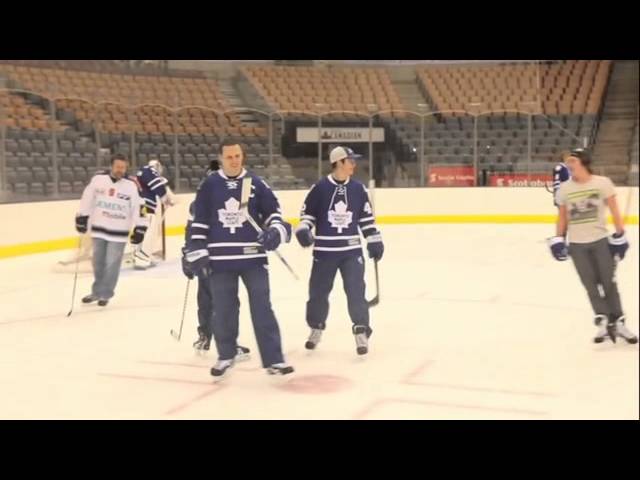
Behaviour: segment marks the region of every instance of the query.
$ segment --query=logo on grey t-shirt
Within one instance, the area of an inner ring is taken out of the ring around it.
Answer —
[[[577,224],[594,222],[598,222],[598,208],[602,201],[598,190],[588,190],[584,191],[576,192],[568,195],[568,209],[570,221],[571,224]]]

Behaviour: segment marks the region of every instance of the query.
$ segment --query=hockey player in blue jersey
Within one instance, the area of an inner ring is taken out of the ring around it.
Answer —
[[[221,170],[207,177],[196,194],[194,219],[190,229],[186,257],[191,271],[208,277],[214,309],[212,328],[219,358],[210,373],[215,377],[222,378],[235,363],[238,331],[238,283],[241,278],[247,290],[251,315],[262,364],[269,374],[288,374],[293,372],[293,368],[285,362],[282,350],[279,326],[271,306],[268,273],[267,251],[276,250],[281,243],[290,242],[291,226],[283,219],[278,201],[270,187],[261,179],[243,168],[244,155],[239,144],[226,140],[220,147]],[[264,230],[257,232],[245,216],[250,215]]]
[[[173,195],[169,187],[167,178],[162,176],[163,170],[161,163],[157,160],[153,159],[148,164],[137,170],[135,179],[139,187],[140,195],[144,201],[150,225],[148,232],[153,232],[156,228],[156,222],[161,222],[160,209],[160,204],[167,208],[174,204]],[[133,254],[134,268],[139,269],[145,269],[154,264],[150,255],[153,249],[153,235],[146,235],[142,244],[135,248]]]
[[[137,170],[136,177],[140,190],[141,197],[144,199],[147,213],[151,215],[155,214],[158,207],[158,199],[165,204],[170,202],[168,187],[168,180],[162,176],[163,168],[158,160],[150,160],[148,164]]]
[[[213,316],[213,305],[208,277],[202,272],[197,275],[198,281],[197,301],[198,309],[198,338],[193,345],[197,352],[209,351],[212,337],[212,329],[211,324]],[[190,265],[186,258],[186,244],[190,235],[193,219],[195,202],[191,202],[189,209],[189,219],[186,226],[185,233],[185,247],[183,248],[182,265],[183,272],[187,278],[192,279],[196,276],[190,269]],[[246,347],[238,345],[235,360],[237,361],[249,359],[250,350]],[[210,165],[205,177],[215,173],[219,168],[218,162],[214,159]],[[237,311],[239,314],[239,304]],[[200,185],[205,181],[203,179]]]
[[[553,196],[554,206],[558,207],[557,199],[556,198],[559,187],[560,188],[561,184],[571,179],[571,175],[567,166],[564,162],[566,157],[564,155],[562,161],[554,166],[553,177]]]
[[[328,300],[337,272],[341,273],[358,354],[362,355],[368,353],[368,339],[372,333],[367,302],[365,298],[364,263],[360,234],[366,238],[369,257],[378,262],[382,257],[384,249],[380,232],[376,225],[368,193],[363,184],[351,178],[355,170],[357,157],[351,149],[340,146],[330,152],[331,174],[317,182],[308,193],[301,211],[300,224],[296,231],[296,236],[302,248],[313,246],[313,263],[309,287],[309,298],[306,308],[306,321],[311,329],[311,333],[305,345],[307,349],[313,350],[320,341],[328,317],[329,305]]]

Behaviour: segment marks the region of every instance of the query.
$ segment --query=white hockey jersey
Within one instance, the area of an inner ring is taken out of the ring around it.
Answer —
[[[119,180],[113,179],[108,172],[98,172],[92,179],[83,192],[78,215],[83,216],[89,216],[90,231],[93,238],[99,238],[109,241],[127,243],[131,229],[135,226],[148,226],[144,208],[144,200],[140,197],[137,184],[134,180],[126,176]]]

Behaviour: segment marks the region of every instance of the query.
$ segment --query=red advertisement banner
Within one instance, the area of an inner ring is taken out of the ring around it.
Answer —
[[[470,186],[474,186],[474,170],[473,166],[430,166],[428,173],[428,186],[450,186],[455,187]]]
[[[528,176],[526,173],[510,174],[494,174],[489,174],[489,180],[488,184],[491,186],[500,187],[543,187],[547,184],[552,181],[552,176],[548,174],[532,173]]]

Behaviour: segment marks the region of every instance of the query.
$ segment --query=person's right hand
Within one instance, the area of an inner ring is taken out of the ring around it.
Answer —
[[[87,232],[88,228],[88,222],[89,216],[81,216],[79,215],[75,217],[75,226],[76,230],[79,234],[83,234]]]
[[[186,252],[185,257],[188,263],[189,267],[191,271],[195,275],[201,275],[208,276],[209,259],[209,255],[207,249],[202,249],[200,250],[190,251]]]
[[[183,247],[182,252],[182,259],[181,257],[182,268],[183,274],[190,280],[194,278],[195,276],[194,272],[191,269],[191,265],[188,261],[186,257],[186,256],[187,251]]]

